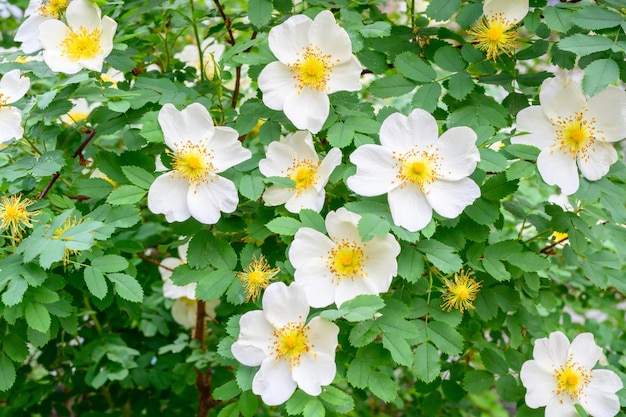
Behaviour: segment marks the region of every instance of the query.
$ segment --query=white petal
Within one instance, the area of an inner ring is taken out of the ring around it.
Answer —
[[[318,182],[314,185],[316,189],[321,190],[325,187],[328,182],[329,178],[333,171],[341,162],[342,157],[342,153],[340,149],[336,148],[332,148],[327,154],[325,158],[322,161],[317,171],[319,178]]]
[[[578,364],[587,369],[592,369],[595,365],[602,354],[602,349],[596,345],[593,334],[591,333],[581,333],[573,339],[568,352],[572,359],[574,361]]]
[[[281,24],[272,28],[268,37],[268,42],[270,49],[281,63],[286,64],[294,64],[298,59],[298,55],[305,47],[309,45],[309,29],[312,24],[312,20],[305,15],[294,15]]]
[[[47,50],[60,48],[60,44],[65,40],[66,35],[69,31],[69,28],[61,21],[54,19],[48,19],[40,23],[39,30],[39,36],[42,46]]]
[[[458,180],[469,175],[474,172],[477,164],[480,160],[480,154],[475,144],[477,137],[475,132],[470,127],[455,127],[446,131],[439,139],[437,143],[439,154],[442,158],[441,164],[437,171],[439,176],[447,180]]]
[[[408,183],[405,187],[395,189],[389,192],[388,196],[388,200],[394,224],[403,227],[409,231],[413,232],[418,231],[426,227],[432,218],[432,208],[423,192],[416,186]]]
[[[275,330],[267,320],[261,310],[255,310],[246,313],[241,316],[239,324],[240,326],[240,333],[237,341],[231,347],[231,351],[234,357],[241,363],[247,366],[259,366],[271,353],[271,349],[273,338],[272,334]]]
[[[595,118],[597,128],[602,131],[606,140],[613,142],[626,138],[626,92],[621,88],[610,85],[602,92],[593,97],[588,100],[588,114],[591,118]]]
[[[361,196],[375,196],[387,193],[401,184],[397,177],[399,172],[398,161],[393,157],[391,150],[379,145],[366,144],[358,147],[350,156],[350,160],[357,168],[356,174],[347,178],[347,184],[350,189]]]
[[[427,187],[426,198],[431,207],[440,215],[447,218],[454,218],[461,214],[464,209],[475,201],[480,195],[480,189],[474,181],[468,178],[463,178],[457,181],[436,180]]]
[[[22,117],[21,113],[17,108],[10,106],[2,106],[0,109],[0,144],[14,139],[21,139],[23,135],[24,130],[22,126]]]
[[[6,100],[5,104],[14,103],[24,96],[30,87],[30,79],[25,76],[21,76],[19,69],[14,69],[3,75],[0,81],[0,91]]]
[[[397,275],[397,263],[396,259],[400,252],[400,245],[390,233],[385,236],[377,236],[367,243],[363,254],[369,259],[365,266],[364,271],[367,275],[367,278],[376,289],[378,293],[387,292],[393,277]]]
[[[619,399],[616,394],[605,390],[594,387],[590,384],[585,390],[585,397],[580,399],[580,402],[583,408],[588,414],[594,417],[614,417],[620,410],[620,404]],[[620,379],[616,376],[617,380]]]
[[[66,18],[68,25],[74,29],[77,29],[81,26],[90,30],[100,29],[101,25],[101,12],[98,6],[88,0],[72,0],[66,10]]]
[[[541,107],[549,119],[556,121],[558,117],[567,118],[572,116],[577,112],[582,112],[586,106],[586,101],[580,85],[568,78],[547,78],[542,84],[540,92]]]
[[[556,130],[540,106],[531,106],[521,110],[517,115],[516,120],[516,127],[517,133],[528,132],[528,134],[524,134],[517,136],[511,137],[511,143],[516,144],[522,144],[534,146],[540,149],[544,149],[553,144],[556,139]]]
[[[263,103],[272,110],[282,111],[289,96],[297,94],[292,72],[288,66],[280,62],[276,61],[265,66],[259,75],[258,80],[258,85],[263,94]]]
[[[574,406],[569,396],[555,397],[547,404],[545,411],[545,417],[578,417],[579,415]]]
[[[374,284],[370,279],[358,277],[353,279],[347,278],[340,280],[335,292],[335,303],[338,308],[345,302],[350,300],[360,295],[376,295],[380,293]]]
[[[415,109],[410,113],[408,117],[398,113],[391,114],[383,122],[380,131],[380,141],[382,145],[401,155],[413,149],[417,146],[421,148],[434,143],[438,137],[438,127],[435,119],[431,114],[422,109]]]
[[[619,391],[623,388],[623,383],[616,373],[612,371],[604,369],[591,370],[591,379],[587,389],[591,389],[608,393],[615,393]]]
[[[184,300],[178,299],[174,301],[172,306],[171,313],[174,320],[175,321],[182,326],[187,328],[191,328],[195,327],[196,322],[197,310],[197,302],[190,304]]]
[[[314,229],[306,227],[302,227],[297,231],[289,249],[288,256],[291,263],[296,269],[296,275],[299,268],[306,268],[308,264],[313,263],[325,262],[329,251],[335,246],[334,242],[325,235]]]
[[[263,198],[267,206],[276,206],[284,204],[296,196],[296,188],[287,188],[276,186],[271,186],[265,190],[263,194]]]
[[[24,53],[29,54],[37,51],[42,48],[42,46],[39,40],[39,25],[46,20],[50,20],[52,17],[45,17],[39,14],[32,14],[19,27],[14,38],[15,42],[21,42],[22,44],[20,48]]]
[[[172,104],[167,103],[160,110],[158,116],[158,120],[164,135],[166,145],[173,150],[177,150],[179,145],[184,144],[188,142],[197,143],[213,136],[215,129],[212,119],[207,109],[202,105],[198,103],[193,103],[181,111],[177,110]]]
[[[293,368],[292,372],[292,376],[298,385],[298,387],[308,394],[315,396],[321,394],[321,387],[330,384],[334,378],[336,373],[336,366],[334,360],[334,354],[332,357],[322,353],[315,353],[307,352],[301,356],[301,361],[299,365]]]
[[[485,0],[483,8],[483,14],[488,17],[491,17],[501,13],[513,24],[519,23],[525,16],[528,12],[529,6],[529,0]]]
[[[319,353],[327,355],[332,358],[334,358],[338,343],[338,336],[339,330],[338,326],[331,322],[320,317],[315,317],[307,324],[309,341],[314,345],[311,353]],[[333,380],[331,379],[328,383]]]
[[[307,129],[312,133],[316,133],[320,131],[329,114],[330,103],[327,94],[323,92],[309,88],[303,88],[299,93],[288,95],[285,101],[283,110],[287,118],[299,129]]]
[[[552,369],[539,366],[537,361],[531,360],[523,363],[520,373],[520,379],[527,390],[525,398],[526,405],[531,408],[536,408],[547,405],[555,396],[556,390],[556,381]]]
[[[309,312],[309,308],[304,291],[298,284],[292,283],[289,287],[280,281],[267,286],[262,299],[263,310],[265,317],[276,329],[280,329],[288,323],[305,323]]]
[[[307,131],[298,131],[289,134],[280,141],[290,147],[302,159],[307,159],[315,162],[319,161],[319,157],[315,149],[311,133]]]
[[[308,304],[314,308],[321,308],[326,307],[335,302],[335,293],[337,289],[337,285],[332,281],[333,277],[326,265],[325,261],[313,262],[305,268],[301,268],[296,270],[294,278],[296,283],[302,287],[305,293]]]
[[[331,11],[325,10],[317,15],[313,21],[309,30],[310,38],[311,43],[320,48],[325,55],[330,55],[330,59],[333,61],[345,62],[351,60],[352,56],[352,50],[351,41],[345,29],[338,25]]]
[[[198,221],[205,224],[216,224],[221,215],[221,212],[230,213],[236,210],[238,202],[238,196],[236,188],[232,181],[216,175],[194,186],[190,186],[190,188],[186,198],[190,214]]]
[[[325,223],[328,234],[335,242],[346,240],[361,244],[361,238],[357,228],[358,223],[361,218],[361,216],[342,207],[337,210],[329,212],[325,219]]]
[[[298,213],[303,209],[310,209],[319,213],[323,207],[325,199],[325,189],[318,191],[312,186],[302,190],[301,190],[299,194],[294,193],[293,197],[286,202],[285,207],[290,213]]]
[[[156,214],[165,214],[167,222],[181,221],[185,221],[191,216],[187,202],[187,196],[189,188],[187,181],[176,176],[175,172],[168,172],[158,177],[151,185],[148,194],[148,207],[150,211]]]
[[[576,161],[571,154],[563,152],[557,149],[555,150],[549,148],[542,151],[537,158],[537,167],[544,181],[550,185],[556,185],[560,187],[563,194],[570,195],[577,191],[579,184],[579,179]]]
[[[358,91],[362,88],[361,79],[362,66],[356,57],[351,56],[350,59],[343,63],[334,66],[328,80],[327,87],[327,93],[331,94],[338,91]]]
[[[561,331],[551,332],[548,338],[540,338],[535,341],[533,352],[533,356],[538,365],[545,369],[560,368],[566,364],[568,357],[568,351],[570,344],[566,336]]]
[[[117,22],[106,15],[102,20],[101,38],[101,42],[102,56],[107,57],[111,52],[113,48],[113,39],[117,26]]]
[[[292,373],[287,362],[282,360],[276,361],[272,358],[268,358],[262,363],[260,368],[253,380],[252,387],[252,391],[256,394],[261,396],[263,402],[270,406],[280,405],[288,400],[294,392],[297,386],[296,382],[292,378]]]
[[[238,132],[232,128],[221,126],[217,126],[214,131],[214,135],[209,139],[207,146],[213,151],[213,158],[212,163],[216,173],[221,172],[246,160],[252,157],[251,151],[243,147],[241,143],[238,139]]]
[[[288,168],[290,168],[293,164],[298,155],[297,153],[292,147],[285,143],[277,142],[271,142],[268,147],[266,153],[266,158],[259,161],[259,169],[262,174],[267,177],[275,176],[286,177]]]
[[[63,49],[61,49],[60,44],[65,38],[67,27],[61,22],[57,20],[47,20],[41,24],[39,28],[40,32],[39,39],[44,48],[43,57],[45,62],[52,71],[56,72],[60,72],[68,74],[74,74],[80,71],[83,67],[79,61],[72,60],[65,56]]]
[[[173,271],[171,271],[183,263],[181,259],[172,257],[167,257],[160,261],[160,265],[158,268],[162,278],[162,280],[167,281],[172,275]],[[174,297],[177,298],[179,297]]]

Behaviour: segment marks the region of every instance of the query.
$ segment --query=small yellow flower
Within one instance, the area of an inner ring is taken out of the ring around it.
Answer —
[[[481,282],[476,282],[471,276],[472,272],[461,270],[460,273],[455,274],[454,282],[444,278],[444,285],[442,297],[444,302],[441,306],[441,308],[450,311],[454,308],[459,309],[462,314],[467,309],[474,309],[472,303],[475,299],[481,287]]]
[[[22,195],[20,195],[7,197],[2,195],[2,202],[0,205],[0,229],[11,229],[11,236],[15,239],[21,238],[23,230],[26,228],[33,228],[30,218],[40,213],[40,211],[28,211],[27,208],[35,202],[27,198],[22,199]]]
[[[510,56],[516,49],[518,45],[517,40],[518,36],[516,27],[504,17],[500,15],[492,18],[483,18],[480,23],[470,29],[469,34],[473,39],[472,41],[478,49],[485,51],[487,55],[487,59],[492,59],[495,61],[497,56],[503,53]]]
[[[254,256],[252,262],[242,271],[236,274],[243,286],[246,297],[246,302],[257,299],[261,291],[267,287],[272,279],[280,270],[280,268],[271,268],[262,254],[258,260]]]

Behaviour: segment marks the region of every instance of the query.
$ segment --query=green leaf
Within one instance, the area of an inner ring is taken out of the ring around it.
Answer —
[[[488,369],[494,373],[501,375],[505,375],[509,372],[509,367],[501,351],[495,349],[489,348],[483,349],[480,354],[481,359],[486,369]]]
[[[376,396],[385,402],[391,402],[396,398],[397,394],[397,389],[396,385],[392,379],[386,374],[382,372],[377,371],[370,373],[368,380],[368,387],[371,392]]]
[[[84,279],[88,289],[91,294],[100,299],[103,299],[106,295],[108,291],[108,287],[104,276],[101,271],[97,269],[90,266],[87,266],[84,270]]]
[[[516,402],[523,397],[523,391],[518,384],[515,378],[511,375],[502,375],[496,382],[496,391],[500,397],[503,401],[512,402]]]
[[[426,328],[426,335],[435,345],[438,348],[443,352],[452,355],[460,354],[463,350],[463,338],[459,332],[445,323],[435,321],[431,321]]]
[[[508,163],[508,159],[500,153],[493,150],[489,148],[479,148],[480,156],[480,161],[478,164],[478,168],[488,172],[501,172],[506,170]]]
[[[298,415],[303,413],[305,407],[308,403],[312,397],[305,393],[301,390],[296,390],[286,403],[285,406],[288,415]]]
[[[459,10],[461,6],[461,0],[432,0],[426,9],[427,16],[436,21],[445,21],[451,18],[453,14]]]
[[[146,190],[142,188],[138,187],[134,185],[122,185],[116,189],[111,193],[107,199],[107,203],[114,205],[123,205],[134,204],[141,200],[146,194]]]
[[[121,168],[123,173],[130,182],[135,185],[146,190],[150,188],[151,185],[154,180],[154,177],[151,173],[140,167],[134,166],[122,166]]]
[[[582,83],[583,88],[586,94],[590,96],[593,96],[605,90],[607,86],[615,83],[618,81],[620,72],[618,64],[612,59],[599,59],[586,66],[584,70],[584,75]]]
[[[509,263],[525,271],[530,272],[536,272],[544,270],[549,268],[551,264],[546,258],[535,253],[529,252],[523,252],[519,253],[513,254],[506,259]]]
[[[50,327],[51,322],[51,318],[49,312],[42,304],[30,302],[26,304],[24,312],[26,321],[29,327],[42,333],[46,333]]]
[[[466,63],[461,56],[459,50],[451,46],[445,46],[438,48],[434,55],[434,61],[438,66],[447,71],[454,72],[462,71],[466,67]]]
[[[455,74],[449,79],[448,84],[448,91],[451,96],[458,100],[462,100],[473,90],[475,86],[472,78],[470,74],[464,71],[462,71]]]
[[[385,305],[384,301],[378,296],[374,295],[358,295],[358,296],[341,304],[341,307],[337,310],[325,310],[321,312],[320,316],[329,320],[334,320],[340,317],[342,317],[349,321],[353,322],[373,319],[376,312],[384,307]]]
[[[485,256],[482,261],[482,265],[485,270],[490,276],[498,281],[506,281],[510,280],[511,276],[509,272],[507,271],[505,266],[500,260],[492,258]]]
[[[232,380],[216,388],[213,392],[213,398],[220,401],[227,401],[238,396],[242,392],[238,385],[237,385],[236,381]]]
[[[265,184],[266,183],[270,183],[277,186],[285,188],[295,188],[296,185],[294,180],[288,177],[271,176],[264,179]]]
[[[571,52],[581,56],[585,56],[597,52],[608,50],[613,46],[613,41],[606,37],[598,35],[592,35],[574,34],[567,37],[558,42],[559,49]]]
[[[359,234],[364,242],[370,241],[377,236],[385,236],[389,233],[390,225],[386,219],[373,214],[365,214],[360,219],[357,226]]]
[[[389,23],[382,21],[378,21],[371,24],[366,25],[359,29],[359,31],[363,37],[368,38],[379,38],[389,36],[391,31],[391,26]]]
[[[104,273],[117,272],[125,270],[130,265],[126,258],[118,255],[104,255],[93,260],[91,266],[95,268]]]
[[[264,183],[263,178],[257,175],[243,175],[239,183],[239,191],[242,195],[250,200],[256,201],[261,198],[264,188]]]
[[[237,402],[226,405],[223,409],[219,410],[221,411],[217,414],[217,417],[239,417],[240,413],[239,412],[239,406]]]
[[[243,417],[251,417],[255,415],[258,409],[258,401],[259,403],[258,397],[250,390],[246,390],[248,391],[243,392],[239,398],[238,405],[239,403],[239,409]]]
[[[29,352],[28,346],[25,340],[14,334],[10,333],[3,336],[2,347],[3,351],[14,361],[19,363],[24,362],[28,358]]]
[[[477,394],[483,393],[487,390],[493,385],[494,379],[492,374],[484,370],[471,370],[465,374],[463,381],[463,386],[466,391],[470,393]]]
[[[338,413],[344,414],[349,412],[354,409],[354,400],[351,396],[337,388],[331,385],[330,385],[323,388],[321,394],[319,398],[327,407]]]
[[[344,148],[350,145],[354,138],[355,132],[353,128],[345,123],[341,122],[337,122],[331,126],[328,130],[327,134],[327,138],[331,146],[338,148]]]
[[[324,218],[317,212],[311,209],[301,209],[299,214],[300,220],[303,226],[311,228],[318,231],[322,233],[326,233],[325,222]]]
[[[371,94],[380,98],[384,98],[397,97],[411,92],[416,86],[415,82],[411,81],[404,77],[396,74],[374,80],[370,85],[369,89]]]
[[[430,343],[421,344],[416,350],[415,353],[413,368],[414,373],[417,378],[427,383],[434,381],[440,374],[441,370],[441,365],[438,350]]]
[[[271,0],[248,0],[248,16],[251,24],[258,28],[265,26],[270,21],[273,7]]]
[[[0,353],[0,391],[6,391],[10,389],[13,385],[15,381],[16,377],[16,373],[14,365],[12,361],[4,354]]]
[[[218,269],[209,273],[204,277],[199,280],[196,290],[196,295],[199,300],[210,301],[218,299],[225,293],[227,289],[236,278],[235,272],[228,270],[222,270]]]
[[[446,274],[455,272],[461,269],[462,261],[459,255],[454,252],[453,248],[435,240],[421,240],[416,246],[418,250],[425,254],[429,261],[443,273]]]
[[[624,21],[621,15],[613,11],[594,5],[590,5],[577,10],[573,15],[573,23],[584,29],[593,30],[605,29],[618,26]]]
[[[465,208],[464,213],[474,221],[481,225],[491,225],[496,220],[500,217],[499,205],[494,204],[483,198],[478,198],[473,204]]]
[[[544,8],[543,12],[544,16],[544,20],[547,26],[552,30],[562,33],[568,32],[572,25],[572,14],[571,10],[559,7],[554,7],[552,6]]]
[[[323,417],[327,414],[323,404],[320,400],[316,398],[311,398],[307,403],[303,411],[303,417]]]
[[[424,270],[424,261],[423,254],[413,248],[405,248],[402,249],[398,258],[398,275],[410,282],[415,283],[421,278]]]
[[[187,263],[193,268],[204,269],[210,264],[209,254],[214,250],[215,238],[209,230],[201,229],[191,238],[187,251]]]
[[[419,83],[428,83],[436,79],[436,72],[431,66],[412,52],[407,51],[397,55],[394,61],[394,65],[399,72],[404,76]]]
[[[389,351],[394,361],[399,365],[408,367],[412,366],[413,362],[413,355],[411,347],[407,341],[403,337],[398,337],[393,334],[385,333],[387,334],[383,334],[382,339],[383,347]]]
[[[436,82],[421,85],[413,96],[412,101],[412,106],[415,108],[421,108],[431,113],[435,111],[439,102],[439,98],[441,95],[442,89],[440,84]]]
[[[22,276],[18,275],[11,278],[8,284],[6,291],[2,295],[2,302],[7,306],[13,306],[19,304],[22,300],[25,293],[28,288],[28,283]]]
[[[127,274],[121,273],[111,273],[106,275],[106,276],[114,285],[116,291],[119,296],[127,301],[140,303],[143,299],[144,294],[141,286],[135,278]]]
[[[514,156],[521,159],[532,160],[536,160],[540,151],[539,149],[533,146],[526,145],[522,144],[510,144],[505,147],[504,150]]]
[[[282,235],[291,236],[295,235],[296,233],[302,225],[298,220],[288,217],[280,217],[270,221],[266,225],[267,228],[274,233]]]
[[[236,252],[232,248],[228,241],[220,239],[216,239],[211,249],[208,253],[210,263],[217,269],[234,270],[238,260]]]

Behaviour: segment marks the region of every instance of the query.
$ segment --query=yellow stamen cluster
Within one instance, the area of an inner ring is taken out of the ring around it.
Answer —
[[[571,355],[565,365],[554,371],[554,376],[557,382],[556,395],[559,396],[569,396],[573,401],[583,395],[585,389],[591,380],[591,373],[577,363],[572,360]]]
[[[299,54],[299,58],[294,64],[290,64],[291,72],[294,74],[295,86],[299,91],[306,87],[325,92],[328,90],[327,84],[334,65],[331,61],[331,56],[323,53],[320,48],[311,44],[304,48]]]
[[[449,311],[453,309],[459,309],[462,314],[467,309],[474,309],[472,302],[475,300],[476,296],[479,291],[481,286],[481,282],[476,282],[471,276],[472,272],[461,270],[460,273],[455,274],[454,282],[444,278],[444,286],[442,295],[442,299],[444,302],[441,306],[442,309]]]
[[[41,16],[48,17],[57,18],[61,17],[67,8],[71,0],[49,0],[47,1],[43,1],[41,7],[37,11]]]
[[[313,346],[309,345],[308,336],[308,328],[304,326],[302,322],[289,322],[282,328],[273,332],[274,341],[272,346],[273,354],[276,361],[283,360],[289,363],[289,369],[299,365],[303,353],[309,352]]]
[[[0,92],[0,108],[1,108],[6,105],[7,105],[8,99],[4,94]]]
[[[365,276],[363,269],[364,263],[367,258],[364,253],[365,244],[362,246],[353,241],[349,241],[344,239],[337,243],[337,245],[329,251],[327,261],[327,266],[329,270],[333,275],[333,280],[337,285],[342,279],[347,278],[353,280],[357,278]]]
[[[242,284],[246,298],[246,302],[251,300],[256,301],[261,291],[266,288],[274,277],[280,270],[280,268],[271,268],[262,254],[258,260],[254,256],[252,261],[243,271],[236,274]]]
[[[428,149],[420,151],[416,149],[408,152],[404,155],[400,157],[395,156],[400,162],[399,171],[396,177],[401,181],[403,185],[410,183],[417,185],[423,192],[428,193],[427,186],[433,182],[438,177],[441,166],[441,158],[438,154],[438,148],[432,149],[432,145]]]
[[[27,198],[22,199],[22,195],[20,195],[7,197],[2,195],[2,202],[0,205],[0,229],[5,230],[9,230],[13,239],[20,239],[24,230],[27,228],[32,228],[31,218],[41,212],[39,211],[28,211],[27,208],[35,202]]]
[[[553,124],[556,128],[556,142],[559,149],[570,153],[573,159],[580,157],[585,160],[589,160],[589,153],[590,148],[596,141],[595,119],[586,120],[582,111],[567,118],[563,118],[559,117]]]
[[[74,227],[75,227],[83,222],[83,219],[78,219],[74,216],[70,216],[65,219],[63,224],[55,229],[49,238],[56,240],[70,241],[73,237],[62,237],[64,233]],[[76,250],[70,249],[66,247],[63,259],[64,266],[69,263],[69,259],[71,255],[80,255],[80,251]]]
[[[315,162],[307,159],[302,160],[298,158],[294,162],[291,167],[288,168],[287,172],[287,176],[295,182],[295,187],[298,194],[302,193],[306,189],[316,184],[319,179],[318,170],[319,166],[319,162]]]
[[[195,185],[206,180],[209,175],[216,171],[211,162],[213,159],[213,154],[202,145],[188,142],[185,145],[178,147],[178,151],[175,152],[172,165],[173,168],[179,176],[185,179],[190,183]]]
[[[514,53],[517,47],[517,41],[518,35],[514,23],[509,21],[501,12],[492,16],[483,18],[477,25],[470,29],[469,34],[473,39],[472,43],[479,49],[487,52],[487,59],[492,59],[495,61],[496,57],[502,53],[510,56]]]
[[[68,56],[71,60],[92,59],[102,52],[101,45],[101,30],[98,28],[91,30],[81,26],[77,30],[71,29],[67,30],[65,38],[60,45],[63,49],[62,55]]]

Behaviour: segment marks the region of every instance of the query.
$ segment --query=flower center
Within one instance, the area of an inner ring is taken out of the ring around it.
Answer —
[[[207,150],[204,146],[188,142],[180,148],[174,155],[172,167],[179,176],[185,179],[190,183],[196,184],[204,180],[211,173],[215,171],[212,162],[212,153]]]
[[[557,384],[556,394],[560,396],[565,395],[569,396],[573,401],[582,394],[585,387],[590,383],[591,377],[591,373],[581,366],[574,362],[569,358],[566,364],[554,372],[554,377],[556,378]]]
[[[580,112],[564,119],[559,117],[556,122],[556,135],[557,135],[556,144],[560,150],[563,150],[571,154],[573,159],[578,156],[585,160],[589,158],[588,151],[591,146],[596,140],[595,119],[587,120],[584,117],[584,112]]]
[[[423,192],[427,193],[427,186],[433,182],[437,177],[441,159],[438,154],[438,149],[435,148],[433,151],[427,150],[421,151],[414,149],[403,156],[398,158],[401,164],[397,178],[401,180],[404,184],[411,183],[417,185]]]
[[[78,30],[70,29],[67,30],[65,38],[61,43],[63,50],[62,55],[67,55],[71,60],[92,59],[102,52],[100,40],[101,38],[101,30],[97,28],[91,31],[81,25]]]
[[[472,302],[475,300],[476,296],[480,289],[481,283],[474,280],[471,276],[472,272],[463,270],[454,276],[456,280],[452,281],[444,278],[444,286],[442,295],[442,299],[444,302],[441,306],[442,309],[452,310],[454,308],[459,309],[462,314],[467,309],[474,309]]]
[[[363,247],[353,241],[341,240],[336,247],[332,248],[329,252],[328,260],[327,264],[330,271],[334,276],[333,281],[337,283],[337,285],[342,278],[348,278],[352,280],[356,277],[362,276],[364,275],[363,270],[365,257]]]
[[[27,212],[28,206],[34,203],[34,202],[27,198],[22,201],[21,196],[12,196],[8,198],[3,195],[0,205],[0,229],[10,229],[12,237],[15,238],[21,237],[23,229],[27,227],[33,227],[30,218],[41,212],[38,211]]]
[[[58,18],[65,11],[69,4],[70,0],[50,0],[42,2],[42,6],[37,10],[40,15],[46,17]]]
[[[274,354],[276,361],[281,359],[288,362],[290,369],[300,364],[300,359],[302,354],[308,352],[312,347],[308,342],[308,328],[304,327],[302,323],[298,322],[290,322],[282,328],[273,332],[274,339],[273,348]]]
[[[306,189],[316,184],[319,179],[318,171],[319,163],[308,160],[303,160],[297,159],[294,163],[288,170],[287,176],[294,181],[296,185],[295,187],[298,193],[299,194]]]
[[[87,119],[89,113],[76,111],[77,112],[69,112],[68,115],[69,117],[74,123]]]
[[[484,18],[468,32],[473,39],[472,42],[480,49],[487,52],[487,59],[495,59],[501,52],[507,55],[511,55],[517,47],[517,32],[514,26],[514,22],[510,22],[501,12],[488,18]]]
[[[280,270],[280,268],[271,268],[262,254],[259,259],[253,258],[252,262],[241,272],[236,272],[246,295],[246,301],[255,300],[259,295],[262,289],[265,289],[269,284],[272,279]]]
[[[293,64],[289,65],[296,81],[295,87],[300,90],[306,87],[322,91],[326,91],[328,82],[333,66],[331,62],[331,55],[327,55],[323,54],[320,48],[311,44],[298,53],[299,59]]]

